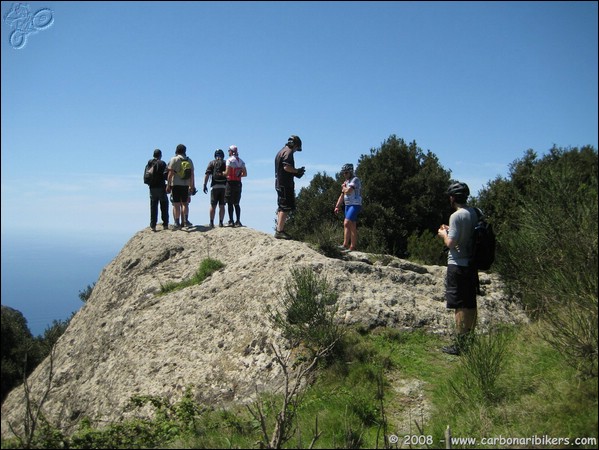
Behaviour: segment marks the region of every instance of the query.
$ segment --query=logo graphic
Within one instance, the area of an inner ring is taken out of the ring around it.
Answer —
[[[34,13],[31,13],[29,5],[20,3],[11,5],[13,6],[4,17],[4,22],[12,29],[14,29],[10,35],[9,40],[10,45],[16,49],[22,49],[26,44],[28,35],[33,34],[50,27],[54,21],[53,12],[48,8],[43,8]]]

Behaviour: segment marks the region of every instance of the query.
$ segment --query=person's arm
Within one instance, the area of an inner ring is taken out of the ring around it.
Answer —
[[[298,172],[300,171],[291,165],[289,164],[284,164],[283,169],[288,172],[294,174],[300,173]]]
[[[443,241],[445,246],[450,249],[455,247],[456,243],[454,240],[449,237],[449,226],[444,224],[443,223],[438,230],[438,235]]]
[[[171,189],[174,176],[174,171],[172,168],[168,167],[167,170],[168,170],[167,183],[166,189],[168,193]]]
[[[337,214],[338,213],[340,208],[343,203],[344,195],[345,194],[341,193],[336,203],[334,210],[335,214]]]
[[[203,192],[206,193],[207,193],[207,185],[210,175],[210,174],[208,171],[205,175],[203,182]]]
[[[191,171],[190,182],[189,191],[191,192],[195,192],[195,171],[192,165]]]

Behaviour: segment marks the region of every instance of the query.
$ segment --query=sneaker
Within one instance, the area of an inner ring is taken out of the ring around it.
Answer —
[[[292,237],[284,231],[276,231],[274,237],[277,239],[283,239],[288,240],[292,239]]]
[[[240,221],[236,221],[238,222],[235,222],[234,226],[237,227],[242,227],[242,225]]]
[[[234,227],[234,223],[233,221],[229,221],[227,225],[229,227]]]
[[[156,232],[156,226],[150,226],[151,230],[154,232]]]
[[[191,222],[187,221],[186,220],[183,226],[187,227],[191,227],[194,225]]]
[[[168,223],[165,223],[161,226],[163,226],[163,230],[168,230],[169,228],[169,227]]]
[[[210,228],[214,228],[214,222],[210,222],[209,227]]]
[[[181,225],[179,223],[175,223],[173,226],[173,230],[179,230],[181,229]]]
[[[219,223],[219,227],[224,227],[224,225],[222,221],[220,222]]]
[[[459,356],[461,353],[460,349],[457,346],[453,345],[452,346],[448,346],[444,347],[441,349],[444,353],[452,355]]]

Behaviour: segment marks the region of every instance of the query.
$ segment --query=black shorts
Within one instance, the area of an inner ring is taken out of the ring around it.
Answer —
[[[187,203],[189,199],[189,187],[187,186],[175,185],[172,188],[172,199],[173,203]]]
[[[473,309],[477,308],[477,302],[476,298],[477,292],[477,271],[473,268],[455,265],[456,264],[448,264],[447,268],[446,283],[446,296],[447,308],[452,309]]]
[[[238,181],[228,181],[226,185],[225,196],[226,202],[237,206],[240,202],[242,190],[242,183]]]
[[[213,207],[217,205],[224,205],[225,203],[225,192],[226,190],[224,185],[220,186],[220,184],[218,187],[214,186],[211,190],[210,203]]]
[[[276,188],[277,193],[277,197],[278,211],[289,212],[295,210],[296,207],[295,202],[295,195],[293,187],[285,186],[280,186]]]

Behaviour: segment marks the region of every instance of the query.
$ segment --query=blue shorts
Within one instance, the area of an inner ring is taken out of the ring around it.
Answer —
[[[361,210],[361,205],[346,205],[345,208],[345,219],[348,220],[355,222],[357,221],[358,215]]]

